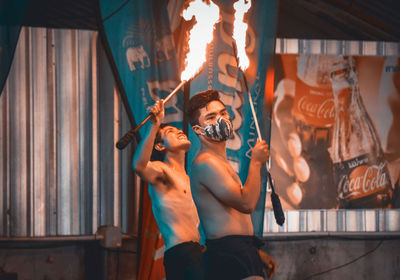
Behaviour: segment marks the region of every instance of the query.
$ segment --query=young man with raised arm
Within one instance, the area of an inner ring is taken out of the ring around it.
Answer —
[[[228,161],[226,151],[226,142],[233,132],[232,124],[228,113],[224,105],[219,98],[219,93],[214,90],[208,90],[197,94],[191,98],[186,111],[193,130],[198,135],[201,145],[193,161],[190,178],[193,197],[197,207],[199,215],[206,237],[206,245],[207,249],[204,255],[206,279],[247,279],[264,279],[264,267],[269,277],[276,271],[276,263],[272,257],[259,250],[263,242],[254,235],[250,214],[254,211],[260,194],[261,176],[261,170],[269,156],[268,146],[265,141],[257,142],[253,148],[250,163],[247,179],[243,187],[237,174]]]
[[[198,230],[199,222],[197,210],[192,198],[190,186],[190,180],[185,170],[185,153],[189,150],[191,143],[182,131],[172,126],[161,124],[164,117],[164,107],[161,99],[154,106],[151,110],[152,116],[152,125],[139,144],[135,153],[133,164],[135,170],[141,178],[149,183],[149,194],[151,198],[153,212],[166,246],[164,257],[164,263],[167,280],[181,280],[204,279],[201,257],[203,252],[200,243],[200,235]],[[149,161],[154,147],[158,151],[166,153],[163,161]]]

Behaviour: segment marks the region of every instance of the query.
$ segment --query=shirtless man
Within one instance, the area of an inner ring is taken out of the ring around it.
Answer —
[[[184,168],[185,154],[190,148],[191,143],[182,131],[170,125],[161,125],[164,115],[164,107],[162,101],[158,101],[151,110],[153,116],[151,127],[137,147],[133,164],[135,170],[141,178],[149,183],[149,194],[151,198],[153,212],[163,238],[166,248],[164,255],[164,263],[167,279],[175,280],[186,279],[204,279],[201,260],[202,250],[198,228],[199,222],[198,214],[191,195],[190,180]],[[165,152],[165,159],[161,161],[150,161],[154,145],[155,150]]]
[[[276,271],[276,264],[273,258],[259,249],[263,242],[253,234],[253,227],[250,215],[255,209],[259,197],[261,180],[261,170],[269,156],[268,146],[265,141],[257,142],[253,148],[247,179],[243,187],[239,178],[228,161],[226,151],[226,140],[232,135],[233,130],[229,115],[224,105],[219,99],[219,93],[214,90],[208,90],[197,94],[190,99],[187,114],[193,129],[200,139],[201,146],[192,164],[191,179],[191,185],[193,196],[206,237],[206,245],[207,249],[204,255],[206,279],[264,279],[263,269],[265,264],[268,278]]]

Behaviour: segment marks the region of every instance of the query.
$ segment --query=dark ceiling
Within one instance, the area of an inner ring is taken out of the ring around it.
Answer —
[[[277,29],[277,37],[282,38],[317,39],[358,40],[387,41],[400,41],[400,0],[279,0],[279,9]],[[89,29],[96,30],[98,25],[96,16],[98,0],[29,0],[30,4],[25,18],[24,25],[37,27],[70,28]]]

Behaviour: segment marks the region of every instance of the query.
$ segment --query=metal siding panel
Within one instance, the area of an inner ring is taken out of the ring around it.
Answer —
[[[58,136],[57,140],[58,158],[58,167],[59,181],[57,185],[58,197],[58,234],[62,235],[79,234],[79,209],[78,205],[79,201],[79,122],[78,99],[79,101],[77,58],[76,31],[72,30],[62,30],[55,32],[60,36],[56,36],[56,54],[57,64],[56,75],[58,89],[56,94],[60,101],[57,105],[57,118]]]
[[[27,193],[27,230],[26,236],[33,236],[34,220],[33,222],[34,216],[33,210],[34,202],[34,178],[35,170],[33,154],[34,154],[34,134],[33,104],[34,100],[33,95],[33,88],[32,73],[33,69],[32,46],[32,29],[27,29],[27,52],[26,56],[27,62],[26,69],[27,67],[27,91],[28,95],[27,99],[29,108],[27,120],[28,126],[28,133],[27,140],[29,153],[28,154],[28,164],[29,170],[27,175],[29,182]]]
[[[284,44],[284,48],[282,49],[286,52],[284,53],[293,53],[291,54],[299,53],[299,40],[295,39],[285,39]]]
[[[92,221],[91,228],[92,232],[95,233],[98,227],[98,221],[99,213],[98,209],[99,201],[99,166],[98,162],[99,156],[99,149],[98,145],[99,141],[99,135],[98,124],[99,120],[98,107],[98,60],[97,41],[98,43],[97,33],[93,33],[91,39],[91,45],[92,59],[91,63],[92,69],[92,90],[91,94],[92,102],[92,164],[92,195],[91,197],[92,201],[91,205],[92,209],[92,216],[91,214]]]
[[[27,236],[28,232],[27,221],[27,216],[28,202],[27,198],[29,185],[29,169],[28,165],[29,157],[29,147],[25,144],[29,142],[28,134],[29,100],[28,79],[27,59],[28,45],[27,38],[28,34],[25,30],[21,30],[19,43],[16,49],[11,72],[15,75],[10,75],[8,80],[9,84],[9,90],[10,106],[13,109],[9,111],[10,115],[10,200],[10,234],[13,236]],[[14,73],[19,73],[18,78]]]
[[[72,86],[73,106],[73,123],[71,126],[71,133],[73,148],[73,155],[74,155],[72,163],[73,177],[72,193],[71,204],[72,209],[71,218],[71,225],[72,235],[80,235],[79,229],[80,221],[79,217],[80,199],[80,168],[81,168],[79,159],[81,147],[79,141],[79,129],[80,125],[79,118],[80,113],[79,109],[80,105],[80,95],[79,86],[81,78],[79,66],[79,60],[78,53],[79,55],[78,42],[78,30],[70,30],[72,42],[71,41],[72,56],[72,60],[71,75],[73,82]]]
[[[328,55],[338,55],[341,53],[342,47],[341,41],[333,40],[326,40],[324,44],[324,53],[326,53]]]
[[[323,45],[323,41],[319,40],[311,40],[310,42],[309,51],[313,54],[319,54],[321,53],[324,46]]]
[[[90,148],[92,140],[92,125],[91,121],[92,111],[91,96],[92,86],[92,69],[91,60],[97,58],[92,56],[92,40],[91,42],[92,32],[88,31],[79,31],[78,34],[77,46],[78,50],[79,80],[79,161],[79,176],[80,180],[79,185],[79,206],[80,204],[79,213],[79,234],[89,234],[91,231],[91,218],[92,214],[91,197],[92,176],[88,176],[92,169],[92,151]]]
[[[9,226],[10,222],[9,215],[9,196],[10,188],[9,175],[10,171],[9,158],[9,125],[8,127],[9,119],[9,107],[8,88],[8,84],[6,84],[0,97],[0,217],[2,218],[0,222],[0,236],[9,236]]]
[[[323,220],[322,211],[320,210],[308,210],[307,213],[307,231],[312,232],[318,232],[323,231]]]
[[[368,232],[372,232],[376,231],[377,227],[376,218],[376,210],[372,210],[366,209],[368,210],[364,210],[365,226],[365,231]]]
[[[129,223],[126,222],[130,221],[135,222],[134,213],[132,216],[130,209],[130,200],[133,204],[135,200],[135,194],[136,186],[133,180],[133,171],[131,166],[132,156],[132,146],[134,145],[133,143],[127,147],[124,153],[121,153],[121,166],[120,164],[121,176],[120,178],[121,182],[121,226],[122,232],[126,233],[129,232]],[[121,115],[120,124],[119,135],[124,135],[122,134],[131,129],[131,126],[127,118],[126,112],[123,106],[121,106],[120,111]],[[129,218],[131,215],[131,219]]]
[[[400,209],[394,209],[390,211],[386,211],[386,227],[385,231],[399,231],[400,227]]]
[[[345,221],[346,223],[345,215],[346,211],[344,210],[337,210],[337,230],[338,232],[342,232],[346,231],[346,226]]]
[[[376,55],[380,56],[384,56],[385,54],[385,42],[376,42],[377,47],[377,51]]]
[[[271,221],[271,214],[272,214],[270,210],[266,210],[264,214],[264,231],[267,232],[273,232],[273,223],[271,223],[272,219]]]
[[[360,55],[362,50],[362,44],[358,41],[345,41],[344,46],[345,54],[350,55]]]
[[[54,30],[46,29],[47,39],[47,56],[46,60],[47,72],[47,91],[48,113],[48,119],[45,124],[48,128],[48,148],[46,160],[47,164],[47,174],[46,199],[46,235],[57,235],[57,184],[58,180],[57,165],[58,167],[57,158],[57,102],[56,79],[56,70],[55,63],[56,65],[55,52],[55,37]]]
[[[57,218],[58,222],[57,231],[57,235],[65,235],[72,234],[71,225],[71,203],[70,198],[73,181],[73,168],[72,164],[73,158],[73,150],[71,124],[73,124],[73,94],[70,87],[73,82],[72,73],[68,70],[72,68],[72,58],[71,49],[72,45],[71,34],[67,34],[65,30],[55,30],[55,40],[56,72],[57,102],[57,159],[58,163],[57,168],[58,179],[57,186]]]
[[[385,42],[363,41],[350,41],[328,40],[313,40],[291,39],[276,38],[276,45],[275,54],[310,54],[333,55],[375,55],[396,56],[400,55],[400,43],[396,42]]]
[[[382,209],[378,209],[380,210],[376,210],[377,218],[377,226],[376,231],[382,232],[385,231],[386,227],[386,210]]]
[[[102,80],[102,84],[99,88],[98,102],[99,106],[99,127],[98,125],[100,139],[99,144],[99,180],[99,213],[100,215],[99,226],[104,225],[110,225],[114,224],[114,175],[114,162],[110,159],[114,159],[114,133],[109,133],[114,131],[114,80]],[[112,73],[106,57],[104,51],[99,53],[101,63],[99,66],[99,73],[100,77],[112,77]]]
[[[306,232],[307,230],[307,212],[309,211],[305,210],[300,210],[299,213],[300,214],[299,217],[299,232]]]
[[[46,163],[48,144],[48,138],[46,120],[48,118],[47,91],[47,64],[42,62],[46,60],[47,53],[46,44],[46,29],[31,29],[31,43],[30,52],[31,66],[31,80],[32,96],[31,109],[32,115],[31,122],[32,168],[35,172],[32,172],[32,215],[31,219],[32,227],[32,235],[37,236],[46,236],[46,202],[47,168]]]
[[[131,126],[114,87],[114,80],[108,65],[106,55],[102,54],[101,87],[98,86],[98,47],[97,33],[89,31],[55,30],[36,28],[23,28],[10,75],[0,100],[0,154],[1,158],[0,167],[0,214],[1,220],[0,235],[13,237],[24,236],[69,235],[94,234],[99,226],[112,224],[122,226],[127,233],[137,234],[138,222],[139,188],[135,183],[131,167],[132,147],[128,148],[126,153],[119,153],[114,146],[116,139]],[[99,87],[102,93],[99,98]]]
[[[129,206],[131,214],[133,212],[132,217],[128,217],[127,222],[132,220],[131,227],[127,230],[130,232],[136,235],[137,236],[139,235],[138,231],[139,227],[139,213],[140,213],[139,209],[141,197],[141,180],[139,176],[131,171],[130,173],[133,178],[134,182],[134,194],[130,197],[134,198],[130,201],[126,201]],[[130,184],[126,186],[129,188]],[[131,165],[132,164],[127,165],[130,167]],[[130,158],[130,163],[131,161],[131,156]],[[133,154],[132,151],[131,154]]]
[[[287,216],[287,220],[286,222],[288,230],[286,231],[291,232],[298,232],[300,228],[300,223],[299,225],[300,220],[300,216],[299,211],[288,211]]]
[[[400,55],[400,43],[390,42],[384,42],[384,55],[389,56],[395,56]]]
[[[363,210],[346,210],[345,214],[346,224],[346,231],[349,232],[358,232],[365,231],[365,228],[363,214]]]
[[[335,210],[326,210],[325,213],[325,231],[337,231],[337,211]]]
[[[278,54],[283,53],[283,45],[284,39],[277,38],[276,40],[275,47],[275,53]]]
[[[361,45],[362,49],[362,53],[360,54],[364,55],[368,56],[368,55],[372,56],[375,55],[379,55],[378,51],[378,49],[379,51],[377,42],[362,42]]]

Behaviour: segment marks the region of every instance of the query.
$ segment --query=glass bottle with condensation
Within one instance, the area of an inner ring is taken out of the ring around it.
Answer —
[[[299,204],[300,207],[306,209],[337,208],[337,203],[335,186],[333,183],[333,171],[331,159],[328,150],[330,143],[331,131],[334,121],[334,106],[332,88],[330,78],[330,70],[332,63],[338,59],[336,56],[328,56],[303,54],[298,57],[295,87],[294,103],[292,112],[295,122],[296,132],[289,134],[288,144],[292,143],[299,142],[301,154],[297,157],[291,153],[293,157],[293,164],[296,177],[296,182],[300,187],[302,191],[302,200]],[[300,141],[294,141],[297,137]]]
[[[335,184],[337,186],[339,205],[340,208],[391,208],[392,193],[393,193],[392,187],[386,161],[384,157],[379,138],[375,128],[366,110],[361,97],[358,84],[357,75],[353,58],[350,57],[333,64],[331,72],[331,79],[334,96],[335,110],[335,120],[333,128],[331,146],[329,151],[333,164]]]

